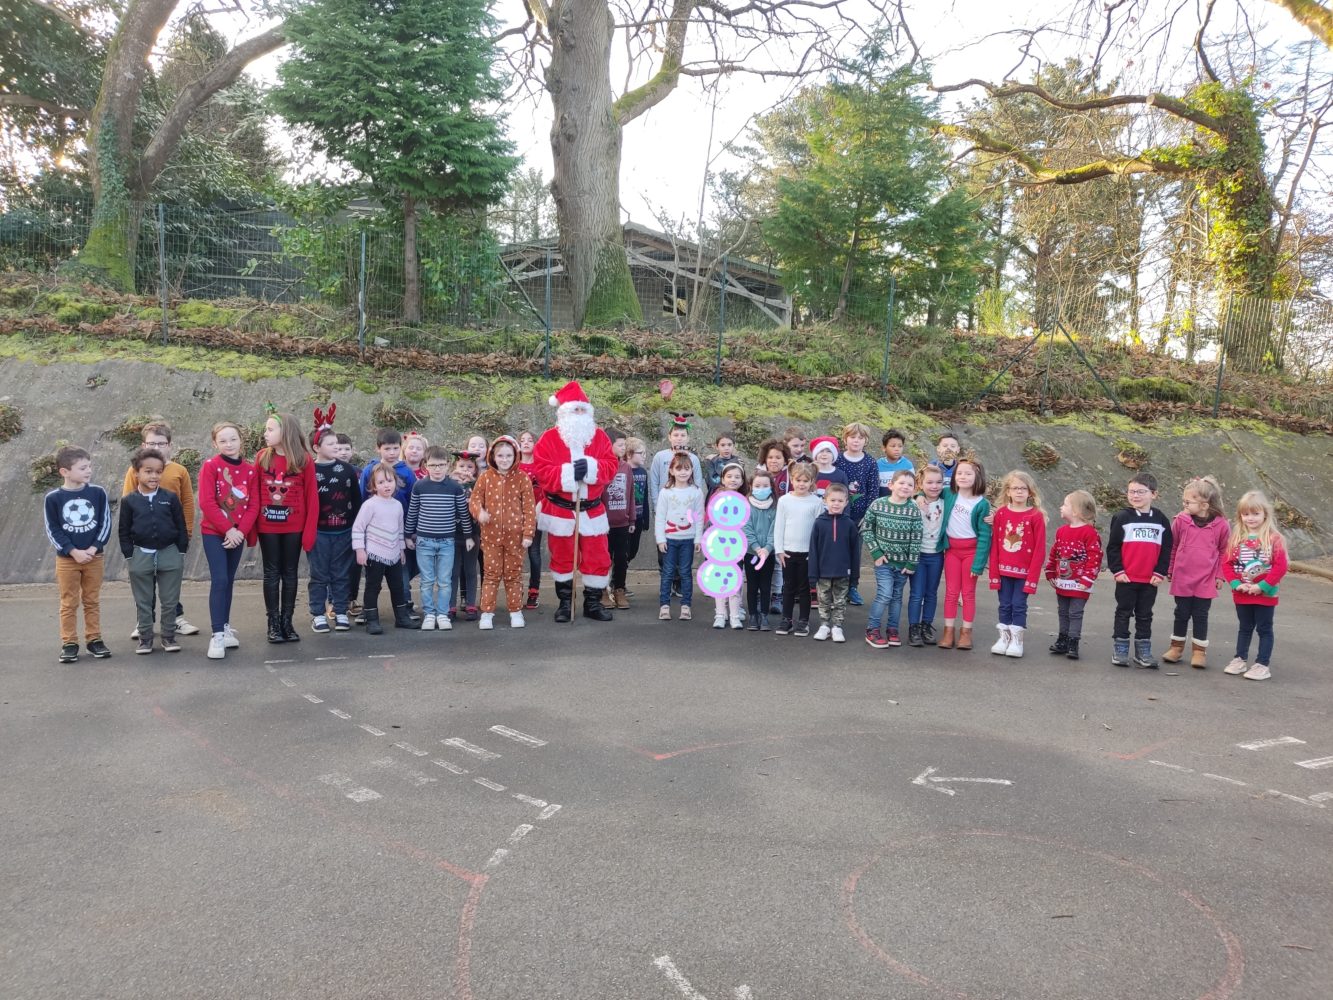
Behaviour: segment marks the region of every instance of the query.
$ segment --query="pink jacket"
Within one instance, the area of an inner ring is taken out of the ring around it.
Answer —
[[[1199,527],[1188,512],[1182,510],[1172,522],[1172,549],[1168,573],[1170,580],[1169,594],[1176,597],[1212,598],[1217,596],[1216,581],[1223,578],[1223,565],[1229,545],[1230,527],[1226,518],[1216,517],[1204,527]]]

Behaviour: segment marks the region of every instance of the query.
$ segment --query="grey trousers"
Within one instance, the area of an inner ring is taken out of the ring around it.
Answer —
[[[174,544],[149,554],[136,547],[128,561],[128,577],[135,603],[140,634],[151,636],[153,632],[155,612],[155,596],[161,607],[162,635],[173,635],[176,628],[177,609],[182,581],[184,558]]]

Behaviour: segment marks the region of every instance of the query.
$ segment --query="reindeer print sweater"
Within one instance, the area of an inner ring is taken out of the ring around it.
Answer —
[[[299,471],[290,470],[286,456],[271,454],[268,468],[263,467],[265,453],[261,451],[255,462],[258,474],[260,508],[257,523],[257,534],[282,534],[301,533],[303,550],[309,551],[315,543],[318,522],[319,508],[313,460],[307,460]]]
[[[992,528],[992,541],[989,554],[989,580],[991,589],[999,589],[1001,577],[1023,578],[1025,593],[1035,593],[1043,566],[1046,547],[1046,528],[1044,514],[1038,509],[1015,510],[1006,505],[996,508]]]
[[[233,527],[249,537],[253,532],[260,507],[258,493],[258,477],[256,467],[242,458],[233,459],[217,454],[207,460],[201,467],[199,478],[198,501],[201,514],[201,529],[204,534],[223,536]]]

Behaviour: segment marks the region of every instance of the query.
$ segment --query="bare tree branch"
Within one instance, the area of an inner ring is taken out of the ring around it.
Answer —
[[[96,32],[81,23],[75,14],[47,0],[26,0],[32,5],[46,11],[56,17],[75,30],[85,35],[92,37],[96,37]]]
[[[1194,40],[1194,47],[1203,69],[1208,78],[1215,83],[1220,82],[1218,76],[1209,61],[1204,42],[1204,37],[1212,16],[1216,2],[1216,0],[1208,0],[1203,19]]]
[[[52,101],[20,94],[0,94],[0,107],[6,106],[15,107],[27,107],[46,111],[60,117],[83,120],[88,118],[90,114],[90,109],[68,107]]]
[[[1295,20],[1306,28],[1326,45],[1333,49],[1333,10],[1316,0],[1268,0],[1288,11]]]

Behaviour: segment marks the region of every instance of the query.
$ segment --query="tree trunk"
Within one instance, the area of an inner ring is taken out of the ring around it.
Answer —
[[[554,118],[551,132],[554,172],[551,188],[556,207],[560,249],[572,296],[574,324],[577,328],[642,322],[642,311],[628,266],[620,221],[619,174],[621,155],[621,128],[615,117],[609,74],[610,49],[614,24],[605,0],[558,0],[551,6],[552,54],[545,81],[553,103]]]
[[[421,322],[421,303],[420,280],[417,247],[417,213],[415,197],[406,194],[403,199],[404,271],[403,319],[406,324],[415,325]]]

